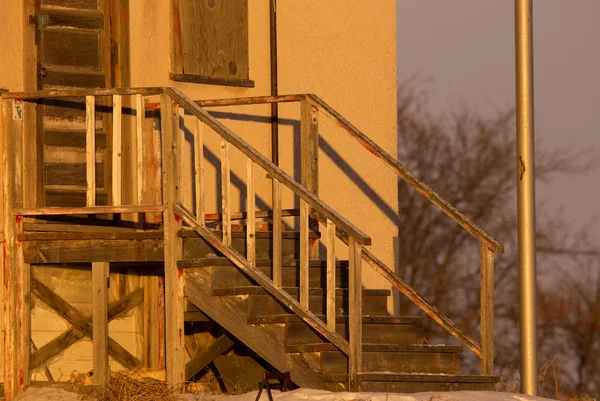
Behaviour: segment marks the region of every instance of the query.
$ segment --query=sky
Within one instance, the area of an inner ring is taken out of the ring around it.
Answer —
[[[514,107],[515,102],[514,63],[514,0],[397,0],[398,78],[400,83],[416,74],[430,81],[425,85],[430,94],[430,106],[433,112],[444,112],[463,104],[482,113],[492,113]],[[534,86],[535,136],[549,149],[567,149],[574,151],[588,150],[600,155],[600,0],[534,0]],[[537,200],[546,202],[552,211],[563,207],[563,216],[578,225],[588,223],[592,216],[600,217],[599,199],[600,191],[600,164],[590,174],[557,178],[548,185],[538,184],[536,190]],[[600,226],[593,231],[600,236]]]

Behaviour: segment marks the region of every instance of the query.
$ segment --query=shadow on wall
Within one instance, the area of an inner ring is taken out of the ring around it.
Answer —
[[[397,224],[399,220],[398,214],[367,182],[344,158],[342,154],[335,150],[327,140],[319,135],[319,148],[356,186],[388,219]],[[220,120],[227,120],[267,124],[271,124],[271,117],[225,112],[208,111],[210,115]],[[216,189],[217,197],[217,205],[221,205],[221,182],[220,157],[205,147],[204,152],[204,157],[217,171]],[[280,126],[291,126],[293,130],[293,149],[300,149],[300,141],[301,129],[299,120],[279,118],[278,122]],[[231,182],[240,192],[240,205],[244,205],[246,194],[246,188],[245,179],[231,172]],[[301,178],[300,152],[293,152],[293,177],[295,181],[300,182]],[[268,209],[266,201],[257,195],[256,205],[258,209]],[[193,146],[193,134],[186,128],[185,133],[185,140]],[[294,208],[299,208],[299,198],[294,196]],[[192,161],[194,156],[192,152]],[[195,194],[195,187],[193,193]]]

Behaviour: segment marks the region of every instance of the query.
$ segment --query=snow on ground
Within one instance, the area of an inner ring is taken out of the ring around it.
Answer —
[[[496,392],[470,391],[450,392],[432,392],[411,394],[381,393],[328,392],[323,390],[305,389],[300,389],[288,392],[272,391],[273,401],[546,401],[550,399],[517,394]],[[80,395],[63,389],[45,387],[47,388],[30,388],[24,393],[17,397],[15,401],[83,401],[92,401]],[[205,393],[187,394],[180,395],[176,400],[183,401],[256,401],[257,391],[244,394],[227,396],[221,395],[213,395]],[[267,395],[264,390],[259,401],[269,401]]]

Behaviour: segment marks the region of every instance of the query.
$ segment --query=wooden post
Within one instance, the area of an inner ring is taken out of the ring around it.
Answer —
[[[328,329],[335,332],[336,328],[336,307],[335,303],[336,291],[336,269],[335,252],[336,226],[329,218],[327,221],[327,236],[326,240],[327,258],[327,269],[326,278],[327,282],[326,303],[326,320]]]
[[[302,100],[301,102],[301,184],[318,196],[318,141],[319,137],[318,128],[318,110],[311,105],[307,100]],[[319,259],[318,249],[319,243],[315,240],[310,245],[310,259]],[[310,218],[309,225],[310,231],[319,232],[319,222]]]
[[[18,100],[2,100],[2,119],[0,126],[3,130],[2,135],[3,146],[2,161],[4,213],[3,226],[4,295],[3,303],[4,349],[4,396],[8,399],[12,399],[25,389],[30,380],[29,363],[30,352],[29,275],[29,265],[23,263],[22,243],[16,240],[17,235],[22,228],[22,217],[14,214],[14,209],[22,205],[23,185],[22,179],[23,161],[22,143],[23,125],[23,113],[22,102]]]
[[[281,183],[275,178],[273,178],[273,254],[272,258],[273,268],[273,282],[276,287],[281,288],[282,286],[282,208]]]
[[[105,262],[96,262],[92,264],[92,296],[93,344],[93,381],[94,385],[105,385],[109,377],[108,352],[108,296],[107,283],[109,271],[109,263]]]
[[[481,375],[493,375],[494,361],[494,253],[485,243],[481,242],[480,247],[480,271],[481,275],[480,300],[481,353]]]
[[[231,217],[230,178],[230,173],[229,144],[225,139],[221,139],[221,171],[222,193],[222,217],[223,243],[228,246],[231,246],[232,242],[231,231]]]
[[[142,205],[146,200],[146,191],[145,178],[146,170],[144,152],[144,128],[145,108],[143,95],[139,94],[135,96],[136,102],[136,162],[137,166],[136,170],[137,182],[137,204]],[[143,224],[143,220],[139,221]]]
[[[164,93],[161,97],[161,118],[163,157],[163,197],[166,209],[163,215],[164,223],[165,305],[165,320],[166,378],[168,383],[174,385],[184,382],[184,313],[183,273],[177,268],[177,262],[181,255],[182,248],[181,239],[176,235],[181,224],[174,211],[174,205],[179,196],[180,189],[177,185],[180,181],[179,161],[176,157],[179,153],[177,137],[179,129],[179,118],[178,107],[173,106],[172,99]]]
[[[86,202],[86,206],[95,206],[96,190],[95,158],[95,96],[86,96],[86,175],[87,179]]]
[[[255,213],[256,215],[255,198],[254,175],[254,163],[250,158],[247,161],[247,218],[246,222],[247,224],[247,252],[246,256],[248,263],[251,267],[256,267],[256,238],[255,234],[256,228]]]
[[[113,95],[113,126],[112,161],[113,166],[112,169],[112,191],[113,205],[118,206],[122,205],[122,155],[123,151],[122,146],[122,95]]]
[[[197,118],[194,125],[194,151],[195,173],[195,188],[196,218],[201,226],[205,226],[204,186],[204,161],[203,152],[204,148],[203,139],[203,131],[202,122]]]
[[[348,292],[349,300],[349,341],[350,345],[349,362],[349,391],[359,391],[359,385],[358,375],[362,365],[362,249],[361,244],[356,241],[355,238],[350,237],[348,241],[349,251],[349,288]]]

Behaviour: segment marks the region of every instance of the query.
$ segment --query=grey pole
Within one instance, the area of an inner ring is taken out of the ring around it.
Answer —
[[[538,385],[537,350],[536,291],[535,199],[534,136],[533,61],[533,41],[532,0],[515,0],[515,34],[516,66],[517,167],[518,229],[518,248],[520,295],[520,320],[521,392],[525,394],[536,395]]]

